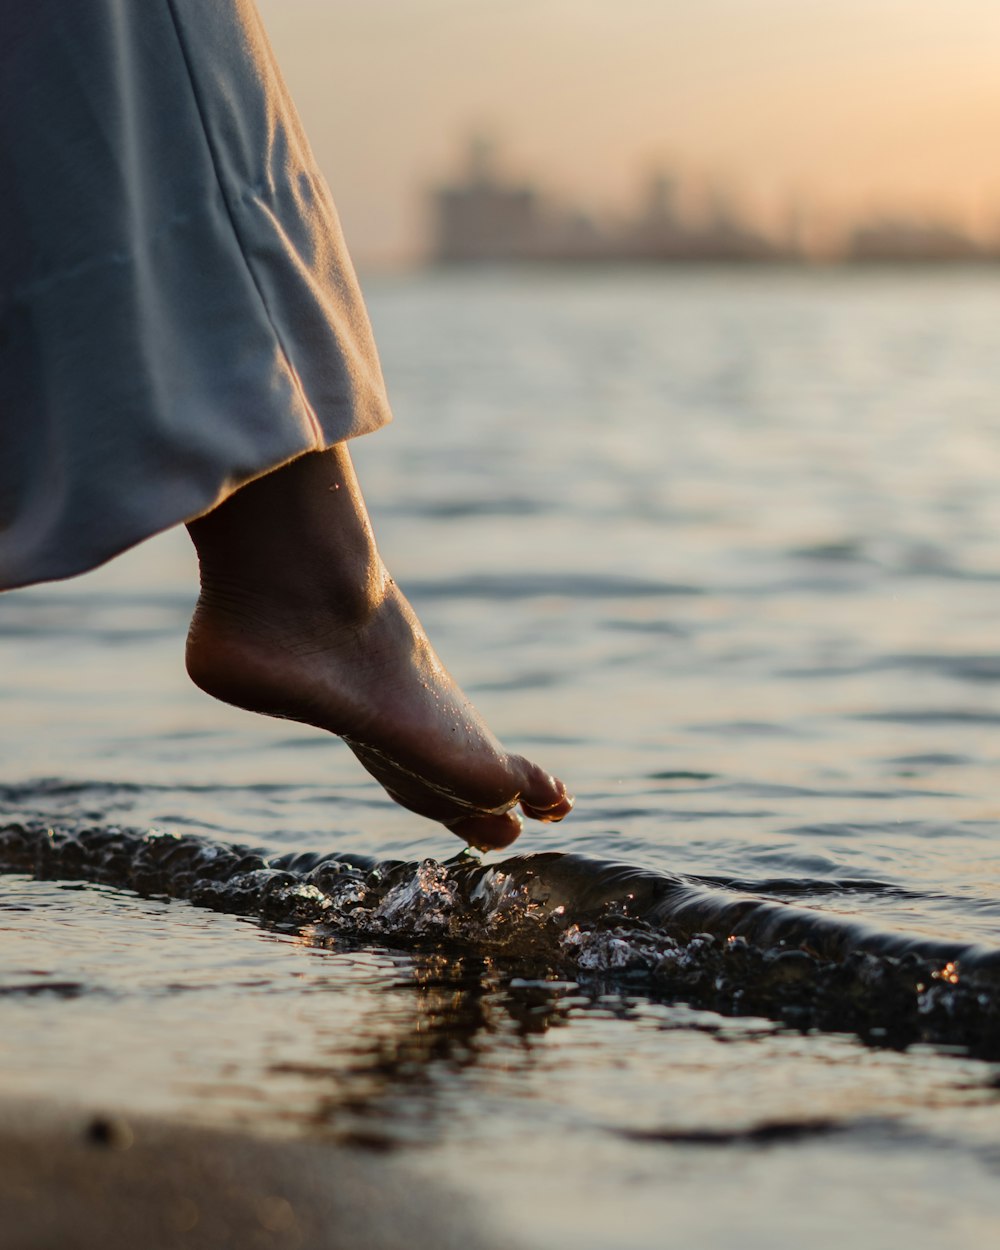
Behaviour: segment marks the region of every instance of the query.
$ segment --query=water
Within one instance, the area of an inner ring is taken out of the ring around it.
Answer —
[[[994,344],[1000,293],[992,273],[603,273],[381,277],[366,286],[398,422],[356,446],[356,460],[384,552],[446,660],[503,739],[570,781],[579,807],[564,826],[526,830],[513,860],[458,861],[447,834],[384,801],[344,748],[309,730],[218,706],[185,683],[180,662],[195,573],[183,534],[168,534],[84,579],[0,599],[4,860],[16,872],[0,880],[3,1089],[291,1134],[317,1134],[400,1151],[474,1195],[488,1220],[539,1246],[684,1246],[836,1244],[982,1246],[1000,1225],[996,1180],[1000,900],[995,783],[1000,717],[1000,500],[1000,372]],[[176,835],[198,872],[129,880],[176,843]],[[233,879],[219,869],[234,842],[262,853]],[[316,855],[346,855],[342,873],[314,874]],[[522,857],[571,850],[584,860]]]

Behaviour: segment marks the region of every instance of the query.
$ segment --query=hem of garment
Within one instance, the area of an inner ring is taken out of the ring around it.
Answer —
[[[267,402],[282,404],[281,420],[274,422],[275,435],[264,432],[248,450],[245,441],[235,463],[208,445],[199,445],[192,462],[198,470],[187,475],[168,457],[157,460],[140,447],[119,465],[118,496],[112,509],[100,505],[78,513],[91,519],[84,529],[63,520],[49,526],[60,496],[58,480],[54,491],[25,492],[23,507],[13,513],[10,528],[0,531],[0,591],[73,577],[93,570],[152,536],[209,512],[241,486],[301,456],[377,429],[392,418],[377,364],[354,371],[346,354],[354,339],[352,326],[340,338],[331,331],[329,338],[338,349],[343,370],[332,382],[314,370],[307,380],[298,372],[299,356],[318,352],[306,325],[302,343],[282,329],[243,234],[243,225],[221,173],[199,95],[198,84],[172,0],[166,6],[200,124],[200,131],[226,217],[219,220],[233,247],[234,263],[247,279],[247,310],[255,310],[254,326],[268,339],[282,397],[271,393]],[[226,410],[213,392],[205,409]],[[57,541],[61,534],[75,539],[66,545]],[[162,429],[154,432],[162,445]],[[92,503],[94,491],[83,501]]]
[[[327,443],[320,446],[305,445],[282,458],[269,460],[256,471],[223,481],[212,495],[205,491],[192,491],[187,502],[181,499],[175,485],[170,484],[151,498],[152,505],[134,529],[123,526],[115,533],[113,542],[94,544],[90,549],[74,549],[69,559],[28,560],[21,569],[0,570],[0,594],[51,582],[66,580],[92,572],[150,539],[180,525],[189,523],[211,512],[238,490],[305,455],[324,450],[337,444]]]

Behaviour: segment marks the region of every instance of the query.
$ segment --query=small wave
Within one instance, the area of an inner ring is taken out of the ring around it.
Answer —
[[[662,582],[627,576],[595,576],[583,574],[521,574],[506,576],[469,576],[449,581],[410,580],[408,590],[414,598],[431,599],[462,599],[509,600],[552,596],[592,600],[703,595],[704,589],[694,585]]]
[[[715,779],[717,774],[690,770],[661,770],[647,774],[648,779],[660,782],[707,782]]]
[[[457,519],[472,518],[519,517],[542,515],[553,512],[554,506],[552,502],[526,495],[454,498],[445,501],[420,499],[398,500],[390,505],[382,507],[382,512],[388,515],[410,519],[417,518],[452,521]]]
[[[619,1135],[630,1141],[638,1143],[706,1146],[756,1145],[795,1142],[845,1133],[849,1129],[858,1127],[829,1117],[818,1119],[775,1121],[731,1129],[618,1129]]]
[[[873,559],[867,549],[864,540],[850,538],[821,542],[790,548],[787,554],[794,558],[803,560],[838,563],[855,562],[874,563]]]
[[[926,672],[976,684],[1000,681],[1000,655],[994,653],[941,654],[925,653],[906,653],[887,656],[882,662],[882,667]]]
[[[475,950],[557,976],[604,978],[642,985],[652,994],[729,1014],[760,1014],[796,1027],[855,1032],[873,1043],[903,1046],[917,1041],[961,1047],[983,1058],[1000,1058],[1000,948],[906,936],[830,913],[792,905],[701,880],[567,853],[550,852],[487,862],[465,852],[447,863],[386,861],[350,854],[291,853],[279,856],[190,836],[103,826],[57,828],[30,820],[0,825],[0,869],[48,879],[83,879],[258,918],[267,925],[304,932],[315,943],[344,938],[402,947],[425,944]]]
[[[0,997],[33,997],[50,996],[69,999],[81,997],[86,993],[92,992],[91,988],[79,982],[64,982],[49,980],[37,983],[28,983],[0,986]]]
[[[855,713],[852,718],[862,721],[917,725],[952,725],[995,726],[1000,724],[1000,712],[970,710],[966,708],[945,708],[884,709]]]
[[[924,673],[975,684],[1000,682],[1000,656],[993,653],[945,654],[923,653],[897,653],[861,660],[851,663],[787,666],[776,669],[776,675],[783,678],[813,680],[818,679],[842,680],[847,677],[896,671]]]
[[[967,754],[944,752],[924,752],[890,757],[882,761],[887,765],[892,765],[905,768],[933,768],[966,766],[976,762],[974,758]]]

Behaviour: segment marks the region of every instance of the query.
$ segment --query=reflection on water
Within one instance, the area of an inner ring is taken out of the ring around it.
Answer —
[[[971,1218],[1000,1217],[995,1182],[996,1082],[992,1066],[932,1050],[874,1051],[842,1035],[805,1036],[756,1017],[728,1019],[595,980],[555,981],[512,975],[489,958],[392,951],[264,931],[225,916],[103,889],[7,878],[0,920],[5,1087],[106,1109],[140,1110],[291,1134],[306,1132],[375,1149],[400,1148],[428,1175],[445,1175],[473,1193],[494,1225],[533,1233],[531,1244],[607,1245],[619,1220],[618,1245],[658,1246],[667,1215],[695,1230],[751,1217],[789,1247],[814,1210],[823,1213],[827,1238],[846,1227],[832,1197],[853,1190],[850,1218],[912,1234],[907,1244],[925,1245],[920,1212],[885,1209],[885,1185],[914,1183],[930,1161],[943,1182],[926,1201],[938,1219],[960,1195]],[[884,1181],[867,1193],[864,1180],[876,1157]],[[775,1206],[774,1169],[788,1188]],[[816,1168],[827,1180],[816,1194]]]
[[[1000,890],[996,785],[1000,716],[999,290],[991,273],[443,275],[376,280],[368,293],[398,422],[355,448],[382,547],[448,662],[502,737],[572,782],[580,805],[563,827],[527,831],[524,853],[569,850],[820,914],[831,932],[912,933],[926,943],[999,945]],[[537,968],[499,967],[486,952],[399,954],[382,945],[320,947],[179,904],[6,877],[1,1008],[7,1087],[298,1131],[421,1143],[420,1163],[450,1170],[493,1211],[516,1191],[541,1244],[654,1246],[667,1222],[682,1245],[728,1246],[749,1221],[769,1245],[821,1244],[860,1211],[872,1245],[925,1244],[946,1226],[951,1244],[979,1245],[996,1211],[992,1070],[966,1057],[872,1048],[833,1033],[799,1035],[750,1015],[725,1017],[621,984],[589,984],[583,967],[541,986]],[[413,863],[454,854],[446,835],[382,799],[346,751],[315,732],[215,705],[182,678],[182,645],[195,568],[183,534],[170,534],[83,580],[20,592],[0,600],[3,818],[161,829],[283,853],[341,851]]]

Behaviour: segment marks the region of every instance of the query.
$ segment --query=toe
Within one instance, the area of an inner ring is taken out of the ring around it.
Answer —
[[[561,821],[574,808],[574,798],[565,793],[558,802],[547,808],[538,808],[524,801],[521,804],[522,810],[526,816],[537,821],[553,823]]]
[[[526,773],[526,780],[520,791],[520,804],[526,816],[539,821],[555,822],[563,819],[573,808],[574,800],[567,792],[565,785],[558,779],[553,777],[537,766],[525,761]]]
[[[522,831],[523,823],[519,815],[512,810],[500,815],[494,814],[461,818],[453,822],[448,822],[448,828],[471,845],[481,850],[501,849],[512,844]]]

